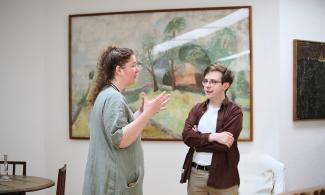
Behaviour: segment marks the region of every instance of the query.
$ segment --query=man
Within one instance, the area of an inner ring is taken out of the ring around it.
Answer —
[[[234,77],[232,72],[223,66],[218,64],[212,64],[207,67],[203,74],[204,78],[202,82],[207,100],[201,103],[196,104],[191,110],[185,123],[182,135],[184,143],[190,147],[183,166],[184,171],[180,183],[184,183],[188,180],[187,190],[189,195],[237,195],[240,182],[238,170],[239,152],[237,145],[237,141],[242,128],[243,113],[240,107],[228,99],[226,93],[233,81]]]

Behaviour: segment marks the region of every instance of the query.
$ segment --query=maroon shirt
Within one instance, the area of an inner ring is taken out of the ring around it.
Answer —
[[[222,132],[227,131],[233,134],[235,140],[232,146],[229,149],[226,145],[215,142],[209,142],[209,137],[210,133],[195,132],[192,128],[194,125],[198,126],[199,120],[207,110],[209,102],[209,100],[195,105],[191,110],[185,123],[182,135],[185,144],[190,147],[185,159],[182,176],[180,182],[184,183],[190,178],[191,170],[191,165],[194,151],[201,152],[208,152],[213,153],[212,158],[211,166],[209,171],[208,186],[220,189],[228,188],[240,184],[239,173],[238,173],[239,151],[237,145],[237,141],[242,128],[243,114],[241,108],[226,97],[222,103],[218,114],[216,132]]]

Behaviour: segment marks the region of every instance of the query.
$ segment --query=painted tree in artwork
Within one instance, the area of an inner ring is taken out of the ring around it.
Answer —
[[[164,32],[165,36],[165,40],[175,39],[176,35],[182,31],[185,27],[186,26],[186,22],[184,18],[182,17],[175,17],[169,22],[165,28]],[[164,56],[169,60],[169,74],[171,82],[172,89],[175,89],[176,84],[175,77],[175,70],[176,72],[175,62],[178,57],[178,48],[173,48],[166,51]]]
[[[198,71],[194,76],[195,76],[196,85],[195,87],[200,90],[201,90],[202,73],[205,68],[211,63],[210,57],[208,56],[208,52],[201,45],[193,43],[189,43],[184,45],[180,47],[179,52],[179,58],[182,62],[189,63],[190,63],[196,67]],[[179,67],[182,68],[184,67]],[[185,71],[180,71],[183,72]]]
[[[238,48],[237,43],[238,43],[235,31],[229,28],[224,28],[224,29],[220,31],[221,32],[215,34],[210,45],[210,49],[209,49],[212,62],[216,62],[219,60],[218,59],[227,57],[238,52],[237,49]],[[227,66],[233,61],[231,60],[227,60],[229,61],[223,61],[222,63]]]
[[[190,63],[195,65],[200,71],[203,71],[206,67],[208,65],[212,62],[211,61],[207,51],[201,45],[193,43],[190,43],[180,47],[179,52],[179,59],[185,62],[190,62]]]
[[[142,45],[142,50],[141,54],[139,54],[141,66],[151,75],[153,83],[153,92],[158,91],[158,85],[154,67],[155,64],[153,58],[153,49],[156,43],[155,42],[153,37],[149,35],[145,37],[143,42]]]
[[[95,71],[93,70],[88,73],[88,77],[89,83],[88,81],[88,86],[85,92],[82,92],[82,93],[77,103],[77,107],[75,112],[73,113],[72,120],[72,124],[74,124],[82,110],[82,108],[86,106],[87,104],[87,98],[89,94],[91,86],[91,83],[94,77],[95,73]]]

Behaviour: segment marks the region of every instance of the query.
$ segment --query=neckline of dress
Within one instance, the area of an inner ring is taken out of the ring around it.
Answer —
[[[109,85],[117,91],[120,92],[120,90],[112,83]]]

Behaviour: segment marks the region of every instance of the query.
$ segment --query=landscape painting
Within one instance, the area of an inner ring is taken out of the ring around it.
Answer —
[[[122,92],[133,110],[135,111],[140,107],[139,94],[144,91],[149,97],[153,97],[165,90],[171,95],[170,101],[166,109],[153,117],[144,130],[142,136],[142,140],[180,140],[185,120],[191,108],[197,103],[206,100],[202,88],[202,72],[210,63],[221,63],[234,72],[236,79],[226,94],[230,99],[240,105],[244,114],[243,129],[240,137],[241,141],[253,141],[252,102],[252,63],[251,22],[251,6],[242,7],[219,7],[182,9],[172,10],[153,10],[69,15],[69,115],[70,139],[89,139],[88,121],[91,108],[87,101],[90,89],[94,81],[95,70],[98,57],[102,50],[110,45],[132,48],[139,62],[141,71],[137,83]]]

